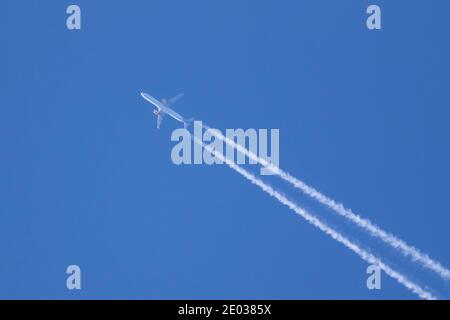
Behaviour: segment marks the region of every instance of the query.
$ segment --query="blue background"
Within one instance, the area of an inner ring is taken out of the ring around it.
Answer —
[[[138,95],[142,90],[162,99],[184,91],[185,95],[173,108],[185,116],[194,116],[215,128],[280,128],[280,166],[436,258],[450,267],[449,243],[450,129],[449,1],[299,1],[295,0],[273,1],[74,1],[82,10],[82,31],[66,30],[68,1],[5,1],[1,3],[0,178],[0,298],[245,298],[408,299],[417,297],[383,274],[381,291],[369,291],[366,286],[367,264],[225,166],[175,166],[170,160],[170,134],[179,124],[167,118],[158,132],[151,106]],[[82,291],[66,290],[66,266],[77,263],[82,269]],[[369,31],[366,27],[366,7],[376,3],[382,8],[382,31]]]

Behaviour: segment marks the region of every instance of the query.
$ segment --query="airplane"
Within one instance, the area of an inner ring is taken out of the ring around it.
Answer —
[[[194,118],[185,118],[169,107],[172,105],[185,94],[181,93],[174,97],[169,99],[162,99],[160,101],[148,94],[141,91],[141,96],[149,102],[153,104],[157,108],[153,112],[157,117],[157,128],[159,129],[161,125],[163,119],[166,114],[170,116],[176,120],[183,123],[186,129],[190,123],[191,124]]]

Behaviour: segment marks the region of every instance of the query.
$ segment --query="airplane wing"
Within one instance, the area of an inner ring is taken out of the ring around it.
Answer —
[[[161,113],[157,115],[157,128],[159,129],[161,125],[163,118],[163,114]]]
[[[184,93],[181,93],[176,96],[172,98],[165,100],[164,101],[166,106],[170,106],[172,105],[184,95]]]

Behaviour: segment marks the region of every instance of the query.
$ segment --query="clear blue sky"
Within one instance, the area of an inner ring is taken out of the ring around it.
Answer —
[[[368,299],[417,298],[384,274],[381,292],[366,289],[367,264],[225,166],[174,166],[170,159],[170,132],[179,125],[167,119],[159,132],[150,106],[139,96],[141,90],[160,98],[186,93],[174,108],[184,116],[194,116],[215,128],[280,128],[280,166],[431,255],[445,265],[450,267],[448,194],[450,190],[450,86],[449,1],[326,1],[322,0],[250,1],[9,1],[2,1],[0,27],[2,33],[0,116],[0,298],[285,298]],[[368,31],[365,24],[367,6],[372,3],[382,6],[382,31]],[[65,287],[67,265],[78,264],[82,271],[82,291],[69,291]],[[66,7],[73,2],[82,9],[82,31],[66,30]]]

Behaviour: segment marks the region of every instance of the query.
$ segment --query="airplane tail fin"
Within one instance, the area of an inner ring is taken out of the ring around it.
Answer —
[[[184,128],[187,129],[191,124],[192,126],[192,124],[194,120],[194,118],[187,118],[189,119],[184,119],[183,124],[184,122]]]

